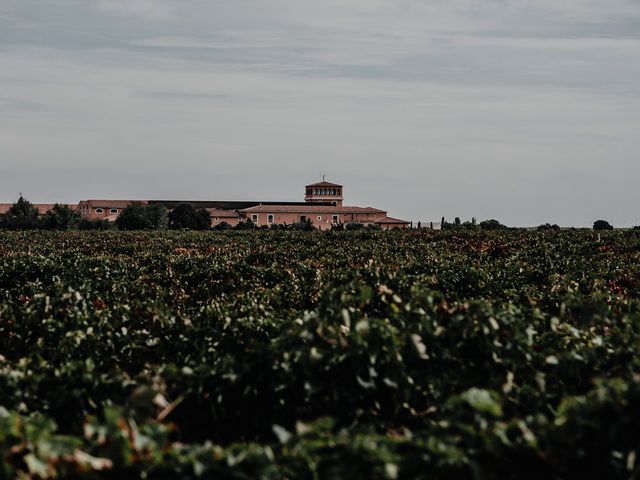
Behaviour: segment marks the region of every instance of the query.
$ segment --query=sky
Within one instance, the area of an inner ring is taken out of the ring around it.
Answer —
[[[568,226],[587,226],[600,217],[618,226],[640,225],[640,0],[0,0],[0,202],[14,201],[20,193],[33,202],[74,202],[90,198],[303,201],[304,185],[325,178],[345,186],[345,204],[384,208],[392,216],[415,221],[495,218],[511,226],[533,226],[547,222]]]

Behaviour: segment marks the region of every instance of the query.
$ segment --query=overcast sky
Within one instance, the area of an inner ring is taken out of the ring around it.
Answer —
[[[252,200],[302,200],[304,184],[326,178],[345,185],[346,203],[388,209],[391,216],[422,221],[458,217],[496,218],[510,225],[536,225],[547,221],[564,225],[587,225],[602,217],[620,226],[640,223],[640,0],[0,0],[0,202],[14,201],[20,191],[33,202],[72,201],[89,198]]]

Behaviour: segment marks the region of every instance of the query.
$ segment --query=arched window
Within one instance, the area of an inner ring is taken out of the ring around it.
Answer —
[[[111,210],[110,208],[110,213],[113,214],[114,214],[118,213],[118,209],[114,208],[112,208]]]
[[[100,214],[104,212],[105,211],[101,208],[96,208],[95,211],[96,213]]]

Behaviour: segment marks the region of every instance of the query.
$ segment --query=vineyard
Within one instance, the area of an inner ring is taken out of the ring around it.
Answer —
[[[366,232],[239,231],[211,232],[0,232],[0,478],[62,478],[397,479],[509,479],[640,478],[640,231],[432,231]]]

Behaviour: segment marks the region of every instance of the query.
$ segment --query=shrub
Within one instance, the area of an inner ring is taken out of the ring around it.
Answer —
[[[593,227],[594,230],[602,231],[605,230],[613,230],[614,228],[608,221],[602,220],[598,220],[594,222]]]
[[[235,230],[251,230],[256,228],[256,226],[252,220],[248,219],[246,221],[242,222],[242,221],[238,223],[235,227],[232,228]]]
[[[346,223],[345,228],[347,230],[359,230],[364,228],[364,225],[360,223],[352,222],[348,222],[350,223]]]
[[[546,224],[539,225],[537,228],[538,231],[559,230],[561,230],[560,229],[559,225],[555,224],[545,223]]]
[[[68,230],[77,228],[81,218],[79,212],[66,205],[56,204],[53,208],[44,215],[41,222],[42,227],[49,230]]]
[[[507,227],[499,222],[500,221],[493,219],[489,219],[491,220],[487,220],[480,222],[479,227],[484,230],[495,230],[506,229]]]
[[[219,231],[222,230],[228,230],[232,228],[230,224],[228,222],[222,221],[214,227],[214,229]]]
[[[302,222],[298,222],[291,225],[291,230],[311,231],[315,230],[315,229],[312,224],[310,219],[305,220],[307,221]]]
[[[117,227],[121,230],[146,230],[152,228],[152,223],[149,217],[146,205],[139,202],[134,202],[125,208],[120,214],[116,220]]]
[[[146,206],[146,214],[149,221],[152,229],[162,230],[167,229],[168,225],[168,213],[167,209],[164,205],[158,204],[150,204]]]
[[[192,205],[184,203],[179,205],[169,213],[169,228],[174,229],[201,230],[207,230],[211,228],[211,217],[209,212],[205,209],[195,209]]]
[[[115,224],[105,219],[93,219],[81,218],[78,223],[78,229],[83,231],[88,230],[110,230],[114,228]]]

